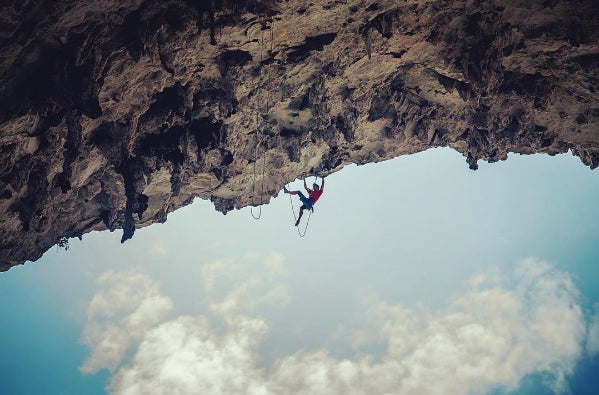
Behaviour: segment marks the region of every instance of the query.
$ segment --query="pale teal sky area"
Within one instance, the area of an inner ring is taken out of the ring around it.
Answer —
[[[264,393],[435,393],[441,388],[443,393],[593,393],[599,386],[591,373],[599,368],[599,318],[593,305],[599,303],[599,172],[585,167],[571,153],[554,157],[510,155],[508,161],[493,164],[481,163],[478,171],[470,171],[462,156],[451,149],[437,149],[376,164],[349,167],[329,176],[304,238],[297,237],[288,196],[281,193],[262,209],[262,218],[255,222],[247,208],[223,216],[202,200],[169,215],[168,222],[137,230],[133,239],[121,246],[119,232],[86,234],[81,241],[72,239],[70,251],[50,250],[38,261],[1,273],[0,394],[160,393],[161,388],[178,389],[183,393]]]

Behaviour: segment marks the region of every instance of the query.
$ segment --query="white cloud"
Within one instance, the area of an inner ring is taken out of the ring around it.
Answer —
[[[549,265],[536,260],[529,259],[520,264],[513,278],[507,279],[506,284],[491,284],[483,289],[480,282],[476,282],[476,289],[472,289],[450,303],[446,309],[427,316],[418,316],[416,312],[378,303],[377,319],[388,340],[388,356],[399,362],[404,375],[399,383],[404,392],[435,393],[440,388],[446,393],[460,393],[483,392],[497,385],[515,386],[524,375],[538,371],[548,371],[554,378],[555,389],[560,390],[564,386],[563,378],[572,372],[574,364],[581,353],[581,347],[585,334],[585,324],[581,309],[577,301],[578,293],[567,273],[553,271]]]
[[[373,325],[388,347],[381,358],[358,352],[352,359],[340,359],[323,349],[301,351],[278,359],[269,368],[261,368],[258,347],[265,339],[269,329],[266,321],[255,314],[255,304],[283,298],[288,292],[277,282],[240,274],[248,273],[233,261],[216,263],[206,268],[204,279],[210,294],[214,294],[222,282],[234,284],[232,290],[223,294],[221,300],[211,302],[212,312],[225,323],[221,327],[206,316],[183,316],[159,323],[151,306],[159,306],[155,301],[145,305],[147,299],[169,300],[154,293],[131,291],[137,304],[132,313],[113,324],[101,327],[101,336],[89,329],[96,348],[105,351],[105,360],[90,366],[114,366],[114,361],[123,357],[121,344],[112,342],[119,335],[134,328],[137,341],[133,358],[117,370],[111,379],[110,391],[117,394],[240,394],[448,394],[483,393],[499,385],[513,387],[527,374],[543,371],[549,376],[556,391],[564,390],[564,377],[570,374],[581,353],[586,331],[576,289],[569,275],[537,260],[529,259],[521,263],[512,278],[501,279],[496,276],[479,277],[465,293],[449,302],[444,310],[432,312],[392,305],[371,297],[366,304],[365,319]],[[105,306],[110,294],[120,303],[125,303],[118,281],[113,283],[118,290],[103,290],[91,301],[90,311],[117,318]],[[283,265],[265,258],[264,265],[280,272]],[[153,287],[146,280],[145,289]]]
[[[172,309],[172,303],[169,298],[161,295],[157,284],[146,275],[134,270],[122,273],[108,272],[100,276],[97,283],[104,288],[93,297],[87,309],[87,322],[83,335],[83,343],[92,349],[92,354],[83,364],[80,369],[84,373],[94,373],[104,368],[114,371],[122,360],[127,350],[150,329],[161,322],[166,313]]]
[[[266,323],[261,319],[240,318],[222,335],[211,328],[205,317],[195,317],[183,316],[165,323],[147,332],[137,351],[132,364],[123,368],[114,376],[109,389],[112,393],[126,394],[242,394],[249,390],[257,394],[264,389],[260,379],[261,373],[255,366],[252,357],[256,353],[255,348],[268,329]]]
[[[217,261],[207,264],[203,266],[201,272],[201,276],[203,288],[205,292],[210,292],[214,290],[215,286],[215,282],[222,276],[235,274],[235,272],[239,269],[239,265],[235,264],[235,262],[231,260],[217,260]]]
[[[151,255],[155,255],[162,256],[166,255],[168,252],[167,248],[164,246],[162,242],[158,241],[149,247],[148,251]]]
[[[595,356],[599,351],[599,303],[593,306],[594,311],[590,320],[588,331],[587,346],[587,352],[589,356]]]
[[[264,264],[269,268],[271,275],[278,275],[284,272],[283,264],[285,259],[283,255],[279,253],[275,252],[271,252],[271,254],[264,259]]]
[[[283,307],[290,299],[288,288],[280,284],[280,279],[284,272],[284,255],[274,252],[264,257],[260,257],[253,254],[249,254],[239,260],[219,260],[206,265],[202,269],[201,280],[206,299],[209,303],[209,309],[223,317],[229,317],[235,314],[246,313],[254,313],[259,306],[267,305]]]

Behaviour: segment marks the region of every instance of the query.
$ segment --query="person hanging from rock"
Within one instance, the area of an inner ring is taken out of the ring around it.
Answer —
[[[315,183],[313,185],[313,189],[308,188],[305,178],[303,179],[304,187],[308,193],[308,198],[300,191],[290,191],[284,186],[284,192],[293,195],[299,195],[302,205],[300,208],[299,215],[294,226],[298,226],[302,217],[303,213],[305,209],[313,210],[313,206],[323,193],[325,181],[323,176],[322,181],[320,187]]]

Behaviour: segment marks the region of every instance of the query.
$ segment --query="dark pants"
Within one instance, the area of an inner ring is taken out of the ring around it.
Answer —
[[[314,203],[308,198],[304,195],[303,195],[301,191],[298,191],[298,194],[300,199],[303,204],[300,208],[300,210],[309,209],[311,209]]]

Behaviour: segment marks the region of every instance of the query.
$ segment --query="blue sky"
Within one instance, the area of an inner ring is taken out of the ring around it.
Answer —
[[[121,246],[119,232],[86,234],[82,242],[72,239],[70,251],[49,250],[38,262],[27,264],[0,275],[2,325],[0,331],[1,394],[160,393],[161,388],[178,389],[183,393],[239,393],[247,390],[253,393],[497,393],[594,393],[599,387],[591,373],[597,370],[599,280],[599,173],[586,168],[570,153],[553,157],[511,155],[508,161],[494,164],[481,163],[478,172],[469,170],[462,155],[448,149],[437,149],[376,164],[350,166],[328,177],[324,194],[317,204],[305,238],[297,237],[288,197],[282,194],[263,207],[261,220],[253,220],[248,208],[223,215],[214,211],[209,202],[199,201],[170,215],[167,222],[136,231],[134,238]]]

